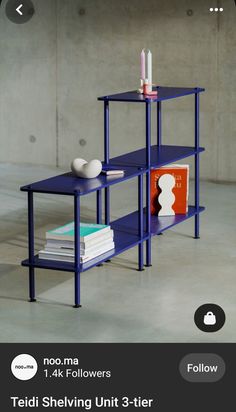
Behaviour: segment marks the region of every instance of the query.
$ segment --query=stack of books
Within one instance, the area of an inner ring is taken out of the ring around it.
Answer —
[[[80,223],[80,262],[84,263],[99,256],[108,252],[111,254],[114,248],[113,234],[113,230],[107,225],[84,223]],[[43,259],[70,262],[74,262],[75,257],[74,248],[74,221],[65,225],[46,232],[46,241],[45,248],[39,252],[39,258]]]

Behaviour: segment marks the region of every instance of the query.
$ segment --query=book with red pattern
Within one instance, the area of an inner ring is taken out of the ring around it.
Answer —
[[[186,214],[188,211],[189,182],[189,165],[173,164],[172,165],[164,166],[160,168],[151,170],[151,215],[158,215],[159,209],[160,211],[160,206],[158,201],[158,197],[160,193],[160,189],[158,185],[158,181],[160,177],[164,174],[170,174],[174,176],[175,180],[175,187],[173,188],[173,192],[175,196],[175,201],[172,207],[176,215],[177,214]]]

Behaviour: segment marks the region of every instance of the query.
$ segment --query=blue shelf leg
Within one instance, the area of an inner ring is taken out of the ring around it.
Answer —
[[[102,192],[101,190],[97,190],[96,195],[96,220],[97,224],[102,224]],[[101,263],[96,266],[101,267],[104,265]]]
[[[162,144],[162,125],[161,120],[162,122],[161,113],[161,101],[158,101],[157,104],[157,145],[159,148]]]
[[[28,243],[29,259],[29,263],[33,265],[34,257],[34,218],[33,197],[33,192],[29,191],[28,194]],[[29,301],[32,302],[36,302],[35,295],[35,270],[33,266],[29,266]]]
[[[105,99],[104,104],[104,160],[107,165],[109,162],[109,101],[106,101]]]
[[[110,192],[109,188],[105,188],[105,224],[108,225],[110,224]]]
[[[197,211],[197,213],[195,216],[195,237],[196,239],[200,238],[199,231],[200,226],[199,217],[199,208],[200,186],[199,181],[200,177],[199,173],[200,161],[199,154],[198,152],[195,156],[195,207]],[[199,148],[199,93],[195,93],[195,149],[198,150]]]
[[[104,101],[104,160],[105,164],[109,164],[110,158],[109,159],[110,154],[109,145],[109,101]],[[105,223],[106,225],[110,225],[110,188],[108,187],[106,188],[105,189]],[[106,262],[110,262],[109,258]]]
[[[105,164],[109,164],[110,159],[109,158],[109,101],[104,101],[104,160]],[[110,192],[109,188],[105,188],[105,224],[108,225],[110,224]]]
[[[78,192],[76,192],[74,196],[74,232],[75,254],[75,268],[74,279],[74,283],[75,301],[74,308],[78,308],[81,307],[80,300],[80,197]]]
[[[143,236],[143,175],[139,175],[138,178],[138,200],[139,220],[139,235],[142,240]],[[144,270],[143,265],[143,242],[141,242],[138,247],[138,254],[139,266],[138,271],[142,271]]]
[[[157,148],[160,149],[162,144],[162,103],[163,102],[159,101],[157,103]],[[163,233],[161,232],[157,235],[162,235]]]
[[[147,101],[146,104],[146,165],[148,169],[147,173],[146,174],[146,230],[149,234],[149,238],[146,242],[146,265],[147,267],[152,266],[151,263],[151,226],[150,203],[150,177],[151,155],[151,105],[150,101]]]
[[[101,190],[97,190],[96,195],[96,201],[97,205],[96,210],[96,218],[97,224],[102,224],[102,192]]]

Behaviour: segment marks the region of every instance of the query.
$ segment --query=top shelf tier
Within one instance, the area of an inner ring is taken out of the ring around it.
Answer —
[[[203,147],[195,148],[196,147],[183,146],[165,145],[159,146],[153,145],[150,149],[150,168],[156,168],[164,166],[183,159],[197,154],[202,152],[205,150]],[[132,167],[140,167],[145,168],[147,163],[146,156],[146,150],[147,149],[143,148],[138,150],[121,155],[111,159],[110,160],[109,164],[113,166],[113,164],[122,166],[129,165]]]
[[[194,94],[199,93],[205,91],[205,89],[196,87],[197,88],[192,88],[170,87],[164,87],[158,86],[153,88],[153,90],[158,90],[158,96],[148,97],[140,94],[136,91],[132,91],[99,97],[98,100],[103,101],[107,101],[130,102],[136,102],[140,103],[151,102],[155,102],[172,99],[180,97]]]

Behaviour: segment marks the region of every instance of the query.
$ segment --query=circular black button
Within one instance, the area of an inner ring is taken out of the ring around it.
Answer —
[[[205,304],[199,307],[196,311],[194,316],[194,320],[196,325],[201,331],[208,332],[215,332],[221,329],[224,325],[226,318],[224,310],[218,305],[210,303],[209,304]]]
[[[29,21],[33,16],[35,12],[34,6],[31,0],[8,0],[7,4],[6,5],[6,14],[9,20],[16,24],[23,24]]]

